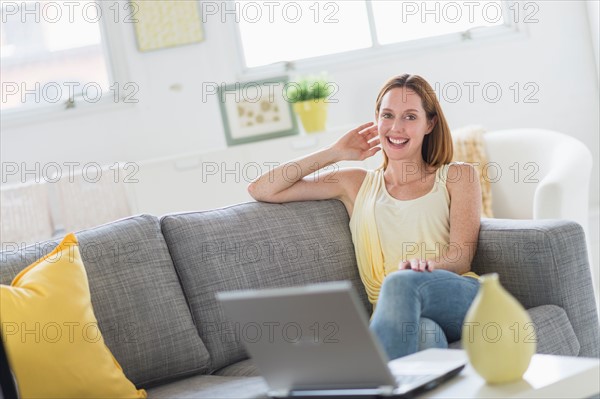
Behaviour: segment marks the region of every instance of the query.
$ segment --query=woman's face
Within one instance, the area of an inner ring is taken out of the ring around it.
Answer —
[[[395,88],[388,91],[383,97],[379,111],[377,121],[380,142],[389,160],[411,160],[420,163],[422,159],[421,150],[424,137],[432,131],[436,118],[428,123],[421,99],[417,93],[410,89],[404,88]]]

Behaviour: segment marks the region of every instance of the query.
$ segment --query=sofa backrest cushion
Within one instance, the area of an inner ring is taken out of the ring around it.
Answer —
[[[228,322],[215,298],[215,294],[220,291],[294,286],[327,281],[348,280],[352,282],[367,310],[370,314],[370,306],[357,270],[354,250],[348,225],[349,219],[343,203],[336,200],[325,200],[274,204],[251,202],[209,211],[166,215],[160,220],[163,232],[199,332],[211,355],[212,371],[247,357],[235,325]]]
[[[209,364],[209,355],[193,324],[190,312],[156,217],[147,215],[142,215],[121,220],[76,233],[89,282],[93,308],[106,344],[122,367],[127,377],[138,387],[149,387],[179,376],[207,371]],[[5,244],[6,250],[0,254],[0,283],[9,285],[19,271],[54,249],[59,242],[48,241],[17,250],[9,244]]]

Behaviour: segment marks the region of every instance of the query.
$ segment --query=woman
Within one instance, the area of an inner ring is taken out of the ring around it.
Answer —
[[[370,327],[378,337],[391,360],[430,347],[447,347],[448,343],[460,339],[461,327],[466,313],[478,289],[478,276],[470,271],[480,228],[481,196],[478,175],[471,165],[451,162],[453,149],[449,128],[431,86],[421,76],[405,74],[386,81],[377,98],[375,110],[376,123],[366,123],[348,132],[332,145],[294,161],[295,178],[290,179],[286,163],[261,176],[248,186],[249,192],[255,200],[279,203],[305,200],[338,199],[344,204],[350,217],[350,224],[360,275],[370,301],[375,306]],[[374,170],[350,168],[307,176],[317,170],[342,160],[363,160],[372,156],[383,149],[384,164]]]

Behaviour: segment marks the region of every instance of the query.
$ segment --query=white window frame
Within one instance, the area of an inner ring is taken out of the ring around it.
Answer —
[[[121,95],[121,100],[115,103],[113,93],[110,91],[97,102],[93,103],[84,101],[75,97],[75,107],[68,108],[66,102],[27,107],[23,109],[3,110],[1,117],[3,130],[7,128],[38,123],[71,117],[78,117],[83,115],[122,109],[135,106],[136,102],[124,102]],[[107,59],[107,70],[110,85],[117,83],[120,93],[123,89],[123,85],[130,82],[130,75],[126,60],[122,37],[124,28],[121,20],[113,20],[114,13],[109,7],[118,3],[121,8],[128,3],[121,0],[109,1],[95,0],[102,10],[102,17],[99,22],[102,46],[104,54]]]
[[[465,31],[446,34],[396,43],[382,45],[378,41],[371,0],[366,0],[369,25],[373,45],[367,48],[326,55],[256,67],[247,67],[245,60],[240,28],[238,24],[228,20],[235,43],[237,58],[236,78],[241,81],[245,80],[258,79],[279,74],[286,74],[291,72],[306,73],[317,70],[334,69],[341,64],[347,67],[357,67],[376,60],[382,61],[428,49],[456,46],[466,42],[481,45],[489,40],[500,39],[508,39],[517,40],[528,36],[527,24],[523,22],[523,10],[519,8],[519,21],[505,21],[502,26],[480,27],[469,28]],[[501,0],[504,15],[513,17],[511,7],[524,7],[517,0]]]

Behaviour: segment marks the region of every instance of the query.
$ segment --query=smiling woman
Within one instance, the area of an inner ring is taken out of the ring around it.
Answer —
[[[366,123],[348,132],[332,145],[314,153],[282,165],[261,176],[249,185],[248,191],[256,200],[275,203],[336,198],[345,205],[350,217],[350,228],[360,275],[370,302],[375,306],[371,327],[380,340],[391,359],[431,347],[444,347],[460,338],[463,319],[478,289],[478,276],[470,271],[479,232],[481,208],[481,195],[477,175],[472,165],[452,162],[453,149],[450,131],[436,96],[430,85],[421,76],[405,74],[386,81],[376,101],[375,123]],[[308,175],[318,169],[343,160],[365,160],[381,150],[384,156],[384,163],[374,170],[347,168],[330,173]],[[286,173],[287,167],[292,164],[301,172],[292,180]]]

